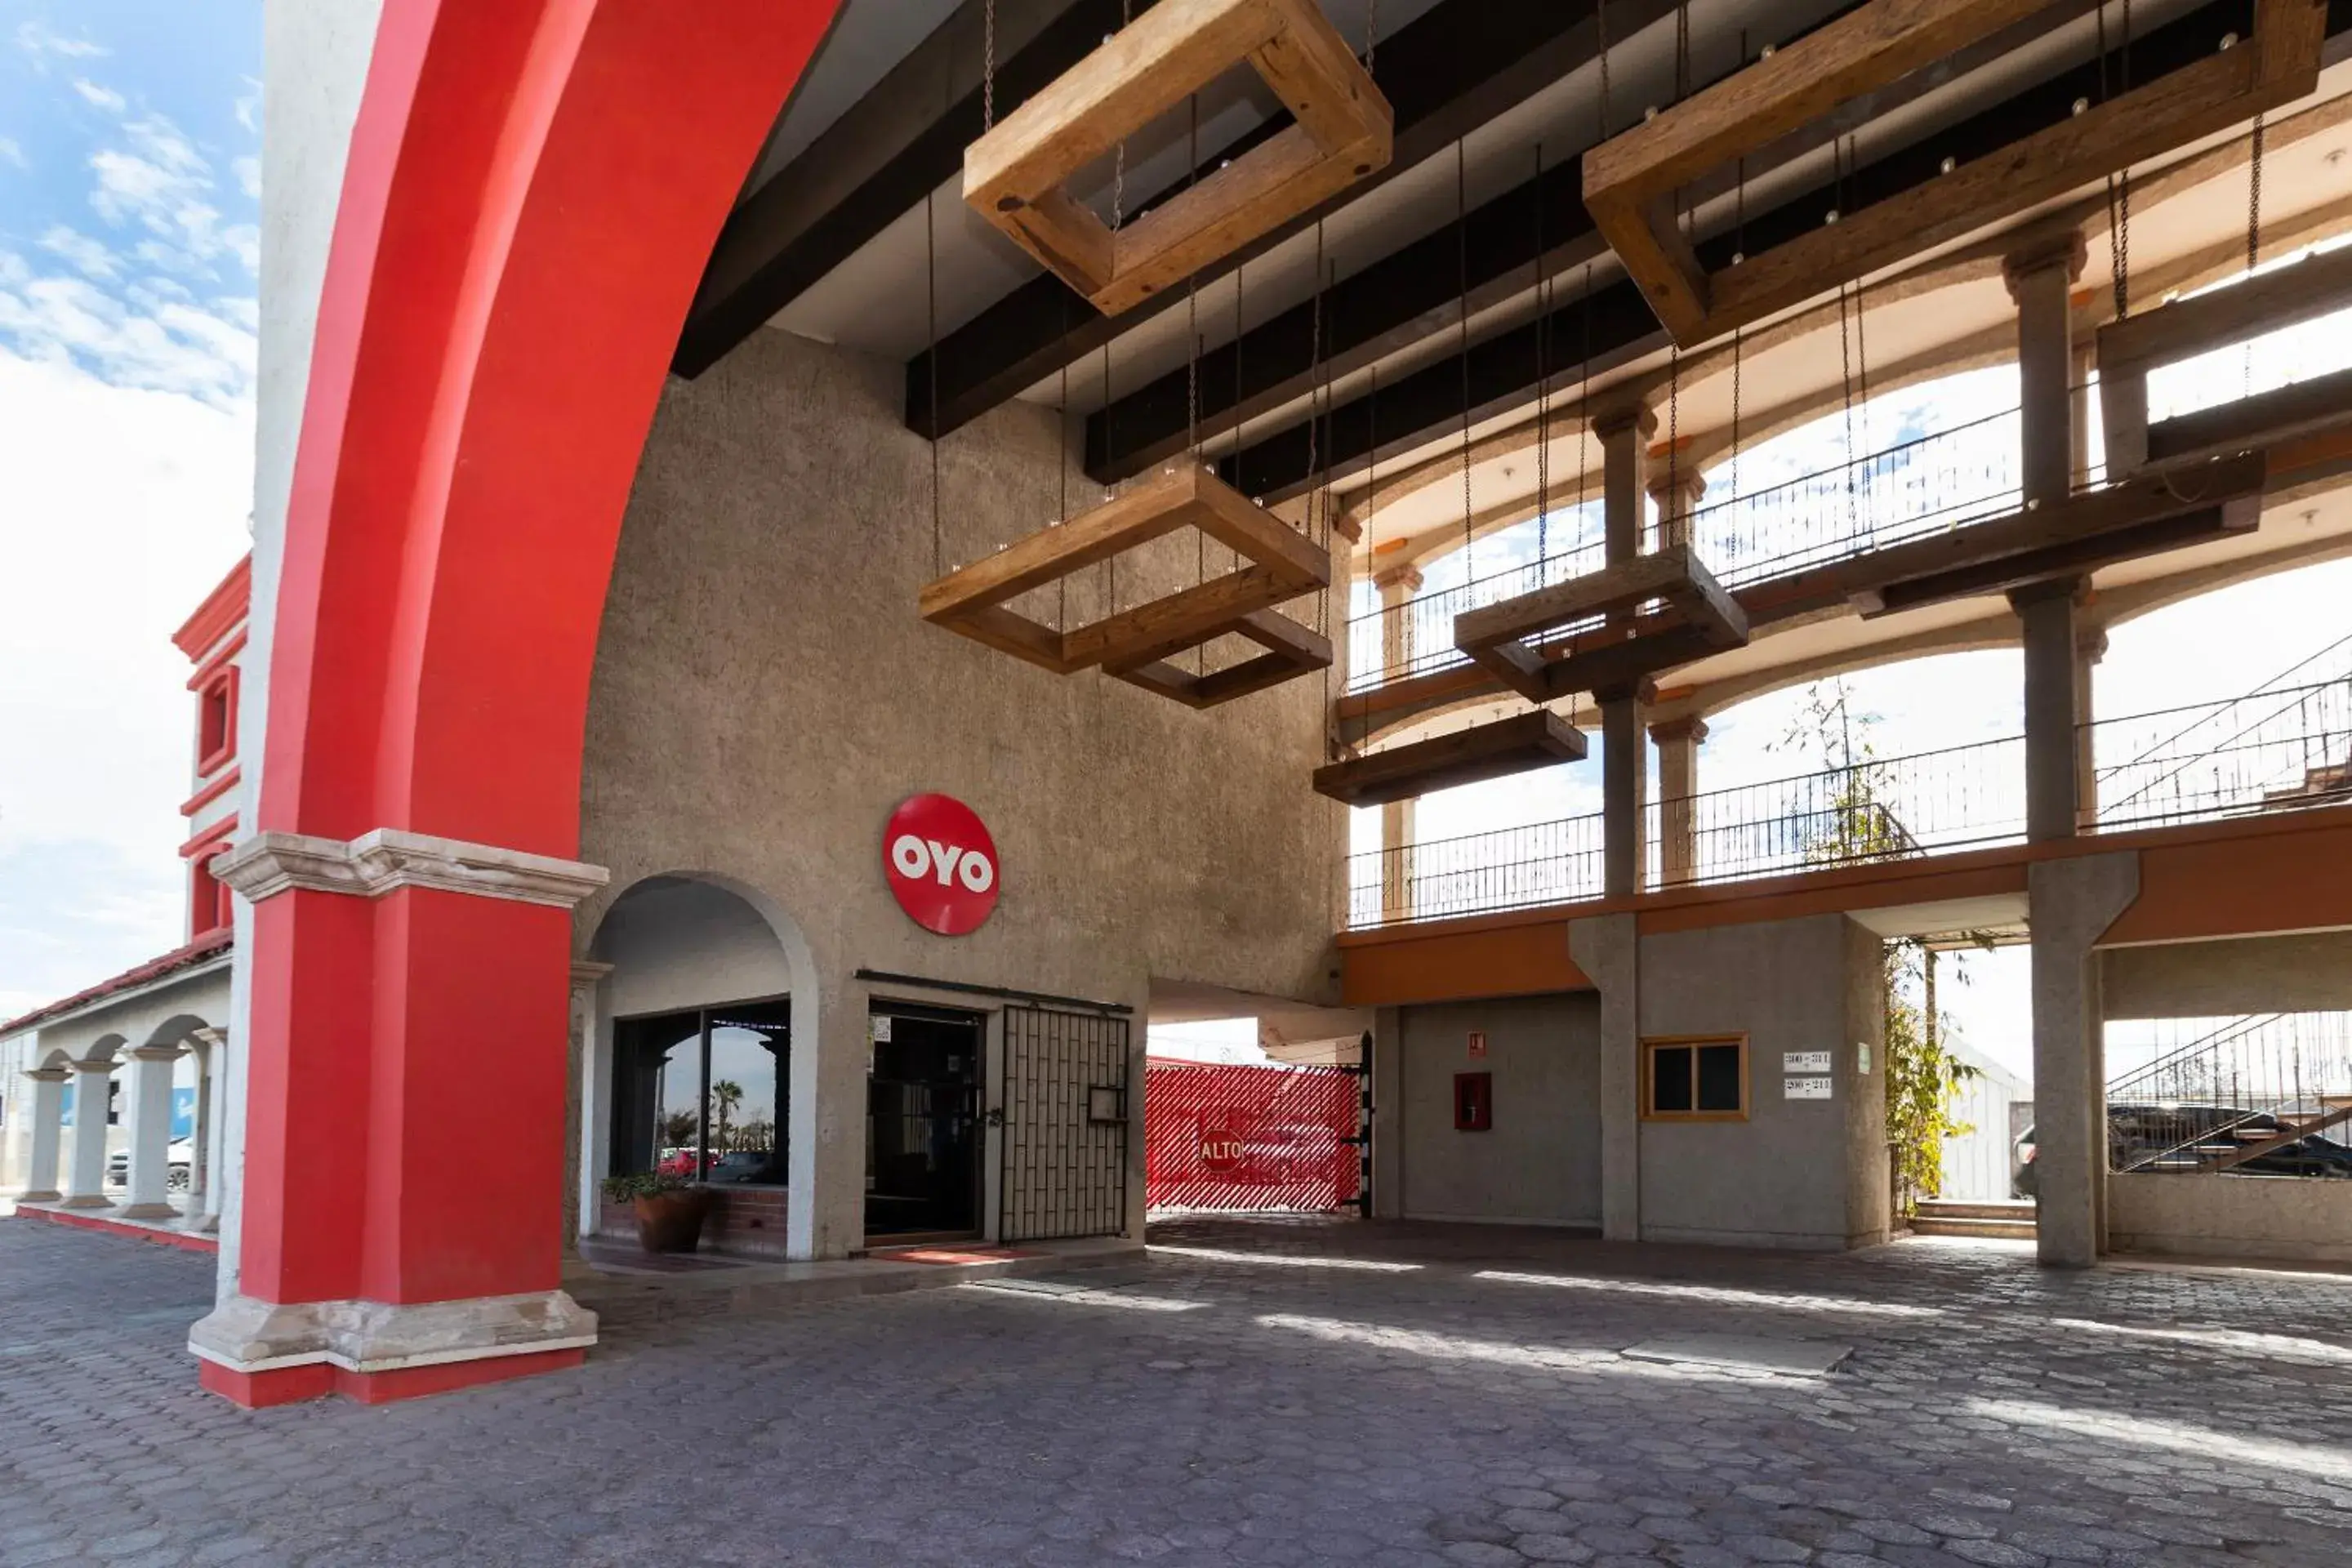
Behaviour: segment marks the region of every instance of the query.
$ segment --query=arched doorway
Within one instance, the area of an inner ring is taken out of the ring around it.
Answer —
[[[582,733],[600,610],[626,494],[677,331],[716,233],[778,110],[835,11],[835,0],[714,0],[684,8],[586,0],[496,5],[383,0],[334,219],[282,539],[265,519],[257,555],[257,598],[267,595],[269,676],[254,835],[214,869],[251,901],[237,942],[245,1106],[238,1230],[217,1310],[191,1333],[206,1386],[251,1405],[341,1391],[373,1401],[576,1363],[594,1325],[560,1289],[570,908],[604,879],[576,855]],[[435,1091],[455,1081],[506,1110],[504,1197],[484,1204],[467,1131],[436,1110]]]

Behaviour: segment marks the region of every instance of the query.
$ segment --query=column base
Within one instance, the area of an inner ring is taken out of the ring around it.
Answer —
[[[190,1329],[189,1350],[202,1361],[202,1386],[252,1407],[340,1394],[371,1403],[419,1396],[577,1365],[596,1339],[596,1318],[561,1289],[523,1295],[409,1304],[353,1300],[278,1304],[234,1295]]]
[[[133,1219],[165,1219],[181,1217],[181,1211],[168,1203],[142,1203],[121,1207],[117,1212],[117,1217]]]
[[[13,1194],[13,1202],[30,1204],[44,1203],[53,1204],[60,1201],[61,1195],[58,1191],[29,1189]]]
[[[85,1209],[110,1208],[114,1206],[111,1200],[100,1194],[74,1194],[65,1195],[58,1200],[58,1206],[69,1209]]]
[[[577,1367],[585,1361],[585,1349],[574,1348],[427,1365],[382,1373],[357,1373],[326,1362],[253,1373],[236,1371],[211,1360],[200,1361],[200,1386],[248,1409],[258,1409],[338,1394],[364,1404],[383,1404]]]

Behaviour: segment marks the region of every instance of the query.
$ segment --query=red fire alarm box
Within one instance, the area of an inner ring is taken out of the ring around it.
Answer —
[[[1486,1131],[1492,1128],[1492,1074],[1484,1071],[1459,1073],[1454,1077],[1454,1127],[1458,1131]]]

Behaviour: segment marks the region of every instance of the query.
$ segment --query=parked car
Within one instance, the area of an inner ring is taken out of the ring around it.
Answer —
[[[192,1181],[194,1152],[192,1140],[180,1140],[168,1145],[166,1187],[173,1191],[184,1191],[189,1188]],[[117,1151],[110,1157],[105,1181],[110,1186],[125,1187],[129,1183],[129,1151]]]
[[[2156,1170],[2187,1170],[2234,1144],[2274,1136],[2284,1130],[2275,1116],[2219,1106],[2123,1104],[2108,1106],[2110,1169],[2121,1169],[2152,1154],[2178,1150],[2178,1156]],[[2352,1180],[2352,1148],[2315,1132],[2229,1166],[2227,1173]],[[2014,1142],[2011,1192],[2018,1198],[2034,1197],[2037,1149],[2035,1129],[2029,1125]]]

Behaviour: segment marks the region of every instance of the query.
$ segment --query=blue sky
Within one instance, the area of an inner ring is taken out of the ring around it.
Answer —
[[[248,546],[253,435],[260,56],[260,0],[0,0],[0,584],[37,585],[0,602],[0,1016],[55,997],[176,945],[184,933],[181,800],[188,795],[193,700],[184,689],[189,669],[169,635]]]

